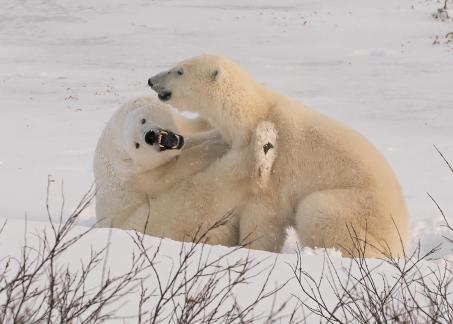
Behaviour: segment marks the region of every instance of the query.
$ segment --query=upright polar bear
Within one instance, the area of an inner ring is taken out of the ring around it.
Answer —
[[[261,121],[268,121],[274,124],[278,134],[278,152],[267,187],[257,193],[245,204],[240,212],[240,237],[253,232],[256,240],[250,247],[278,252],[284,240],[287,225],[294,225],[303,246],[318,247],[336,247],[346,256],[364,255],[370,257],[386,255],[401,256],[409,238],[409,219],[400,186],[389,165],[371,144],[359,134],[336,121],[307,108],[301,103],[273,92],[259,84],[239,66],[224,58],[210,55],[204,55],[181,62],[175,67],[150,78],[147,83],[158,93],[159,98],[178,108],[197,112],[219,130],[223,138],[232,148],[230,152],[243,151],[251,138],[252,131]]]
[[[169,106],[149,97],[144,97],[129,102],[122,106],[109,121],[98,142],[94,162],[94,170],[96,185],[96,212],[99,226],[138,230],[150,235],[167,237],[177,240],[192,240],[198,230],[202,233],[242,202],[248,196],[250,173],[259,172],[263,185],[273,160],[269,154],[264,155],[263,150],[257,150],[252,159],[255,164],[250,166],[250,171],[241,163],[242,169],[234,170],[239,157],[233,156],[229,163],[222,162],[222,172],[229,172],[230,176],[228,182],[219,182],[215,173],[218,169],[215,163],[229,148],[215,131],[201,132],[207,129],[206,123],[187,120],[178,114],[174,114]],[[220,227],[209,231],[207,239],[208,243],[227,245],[235,245],[239,243],[236,223],[232,220]],[[258,148],[275,139],[265,135],[265,123],[257,129],[254,143]],[[182,132],[186,135],[184,149],[182,143],[182,138],[172,132]],[[168,144],[176,149],[163,151],[162,144]]]

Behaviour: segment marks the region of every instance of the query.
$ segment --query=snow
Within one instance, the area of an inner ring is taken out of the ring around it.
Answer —
[[[120,104],[133,97],[152,94],[145,83],[148,77],[182,59],[205,52],[225,55],[243,65],[259,80],[272,89],[299,99],[309,106],[339,120],[356,129],[372,141],[392,165],[402,185],[412,218],[415,243],[421,240],[423,249],[429,249],[443,241],[446,233],[440,213],[426,193],[430,193],[453,221],[453,176],[432,145],[438,146],[448,160],[453,161],[453,45],[446,36],[453,28],[452,19],[436,20],[432,15],[444,4],[433,0],[369,1],[352,0],[338,1],[285,0],[279,1],[193,1],[99,0],[94,3],[65,0],[0,0],[0,177],[1,217],[9,220],[5,230],[0,236],[0,257],[14,253],[21,242],[25,214],[31,224],[48,226],[45,208],[47,180],[52,180],[49,202],[54,214],[58,215],[63,190],[65,215],[69,214],[93,182],[92,159],[96,142],[107,120]],[[289,273],[283,264],[294,260],[295,255],[281,256],[275,281],[284,280]],[[316,252],[304,252],[309,269],[316,271],[323,259]],[[129,255],[128,247],[115,243],[126,234],[114,230],[113,243],[118,249],[117,256]],[[97,230],[86,240],[98,245],[107,240],[105,230]],[[94,209],[90,206],[79,225],[86,226],[94,223]],[[453,255],[451,246],[444,245],[438,256]],[[170,252],[177,250],[178,243],[164,241]],[[284,252],[292,251],[295,243],[287,242]],[[111,269],[120,265],[116,260],[108,260]],[[261,252],[251,252],[256,258],[268,254]],[[213,246],[213,251],[225,249]],[[74,252],[83,255],[82,248]]]

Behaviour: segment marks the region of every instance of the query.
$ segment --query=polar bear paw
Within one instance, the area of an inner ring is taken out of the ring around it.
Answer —
[[[255,147],[254,149],[256,162],[255,167],[256,172],[255,173],[257,180],[258,184],[261,188],[265,188],[267,186],[274,162],[277,155],[277,141],[278,133],[273,123],[268,121],[264,121],[257,125],[255,132]]]

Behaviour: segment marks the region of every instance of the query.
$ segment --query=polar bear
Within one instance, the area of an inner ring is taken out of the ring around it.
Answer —
[[[241,237],[254,233],[255,240],[250,247],[271,251],[279,251],[283,243],[286,226],[295,225],[302,246],[336,248],[346,256],[379,257],[383,255],[397,257],[402,256],[409,240],[409,218],[401,188],[389,164],[366,139],[353,130],[328,117],[307,108],[301,103],[271,91],[258,83],[238,65],[222,57],[211,55],[203,55],[183,61],[167,71],[157,74],[148,80],[149,86],[158,93],[159,98],[177,108],[197,112],[218,130],[223,138],[231,147],[231,152],[238,151],[245,152],[256,125],[265,121],[272,123],[278,133],[278,150],[266,188],[255,194],[240,211],[239,229]]]
[[[96,148],[94,163],[94,171],[96,186],[96,213],[99,226],[126,226],[124,220],[147,201],[147,195],[154,196],[167,190],[178,181],[204,168],[224,153],[226,145],[213,136],[210,140],[207,132],[205,137],[194,136],[184,143],[184,137],[167,130],[183,131],[194,134],[205,131],[209,132],[209,127],[199,120],[190,121],[173,112],[168,105],[163,104],[153,97],[141,97],[125,104],[112,116],[101,135]],[[179,141],[174,149],[165,149],[158,141],[158,136],[162,138],[163,132],[171,135],[166,138]],[[179,158],[185,144],[183,158]],[[204,145],[198,147],[206,139]]]
[[[253,153],[257,158],[249,171],[245,168],[235,171],[236,158],[222,165],[230,175],[228,182],[218,183],[210,165],[215,163],[229,148],[216,132],[212,130],[208,124],[200,120],[189,120],[173,112],[169,106],[152,97],[143,97],[127,103],[120,108],[109,121],[98,142],[95,154],[94,169],[96,188],[96,210],[98,226],[137,230],[153,236],[167,237],[177,240],[193,240],[197,233],[203,233],[222,219],[248,196],[247,185],[250,172],[260,173],[261,185],[265,184],[272,162],[272,155],[259,150]],[[232,217],[210,231],[206,241],[213,244],[238,245],[237,227]],[[264,134],[266,123],[257,128],[256,144],[260,147],[275,140]],[[183,130],[185,137],[175,133]],[[203,176],[196,176],[203,170]]]

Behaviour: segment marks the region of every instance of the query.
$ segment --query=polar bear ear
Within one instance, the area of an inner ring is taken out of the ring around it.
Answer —
[[[219,66],[213,69],[210,74],[211,80],[214,82],[216,82],[222,79],[225,75],[225,71]]]

